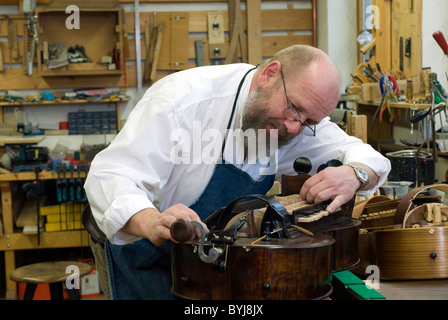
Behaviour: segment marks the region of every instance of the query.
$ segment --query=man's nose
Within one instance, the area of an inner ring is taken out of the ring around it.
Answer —
[[[283,123],[285,127],[286,127],[289,134],[294,135],[298,135],[303,129],[302,123],[299,121],[295,121],[287,119],[283,122]]]

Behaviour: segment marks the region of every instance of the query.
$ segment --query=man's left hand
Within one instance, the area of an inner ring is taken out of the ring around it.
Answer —
[[[353,168],[346,166],[340,166],[338,167],[328,167],[320,172],[310,177],[301,188],[300,195],[302,199],[310,203],[317,203],[331,199],[333,200],[327,208],[327,211],[331,213],[335,211],[344,204],[351,200],[362,184],[355,175]],[[370,175],[374,172],[369,168],[369,176],[375,180],[376,174]],[[368,185],[374,185],[372,182]]]

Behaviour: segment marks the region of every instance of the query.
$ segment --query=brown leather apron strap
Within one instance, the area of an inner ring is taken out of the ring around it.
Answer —
[[[406,215],[410,208],[413,202],[417,195],[424,191],[428,189],[435,189],[440,190],[448,194],[448,184],[432,184],[434,185],[423,186],[412,190],[403,197],[399,203],[395,215],[394,220],[394,224],[402,224],[405,220]]]

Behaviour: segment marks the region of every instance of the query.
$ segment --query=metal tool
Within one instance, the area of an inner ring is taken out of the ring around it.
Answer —
[[[381,124],[382,120],[383,114],[387,108],[390,115],[390,123],[393,123],[395,116],[391,109],[390,104],[391,99],[398,102],[396,95],[400,93],[399,92],[398,86],[393,76],[389,76],[384,73],[382,78],[381,78],[379,83],[382,97],[382,100],[373,117],[371,125],[371,131],[373,131],[374,126],[376,117],[379,117],[379,121]]]

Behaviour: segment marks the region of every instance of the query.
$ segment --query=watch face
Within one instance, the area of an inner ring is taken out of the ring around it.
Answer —
[[[364,180],[364,181],[368,181],[368,177],[369,179],[367,172],[364,170],[360,170],[358,171],[359,173],[360,178]]]

